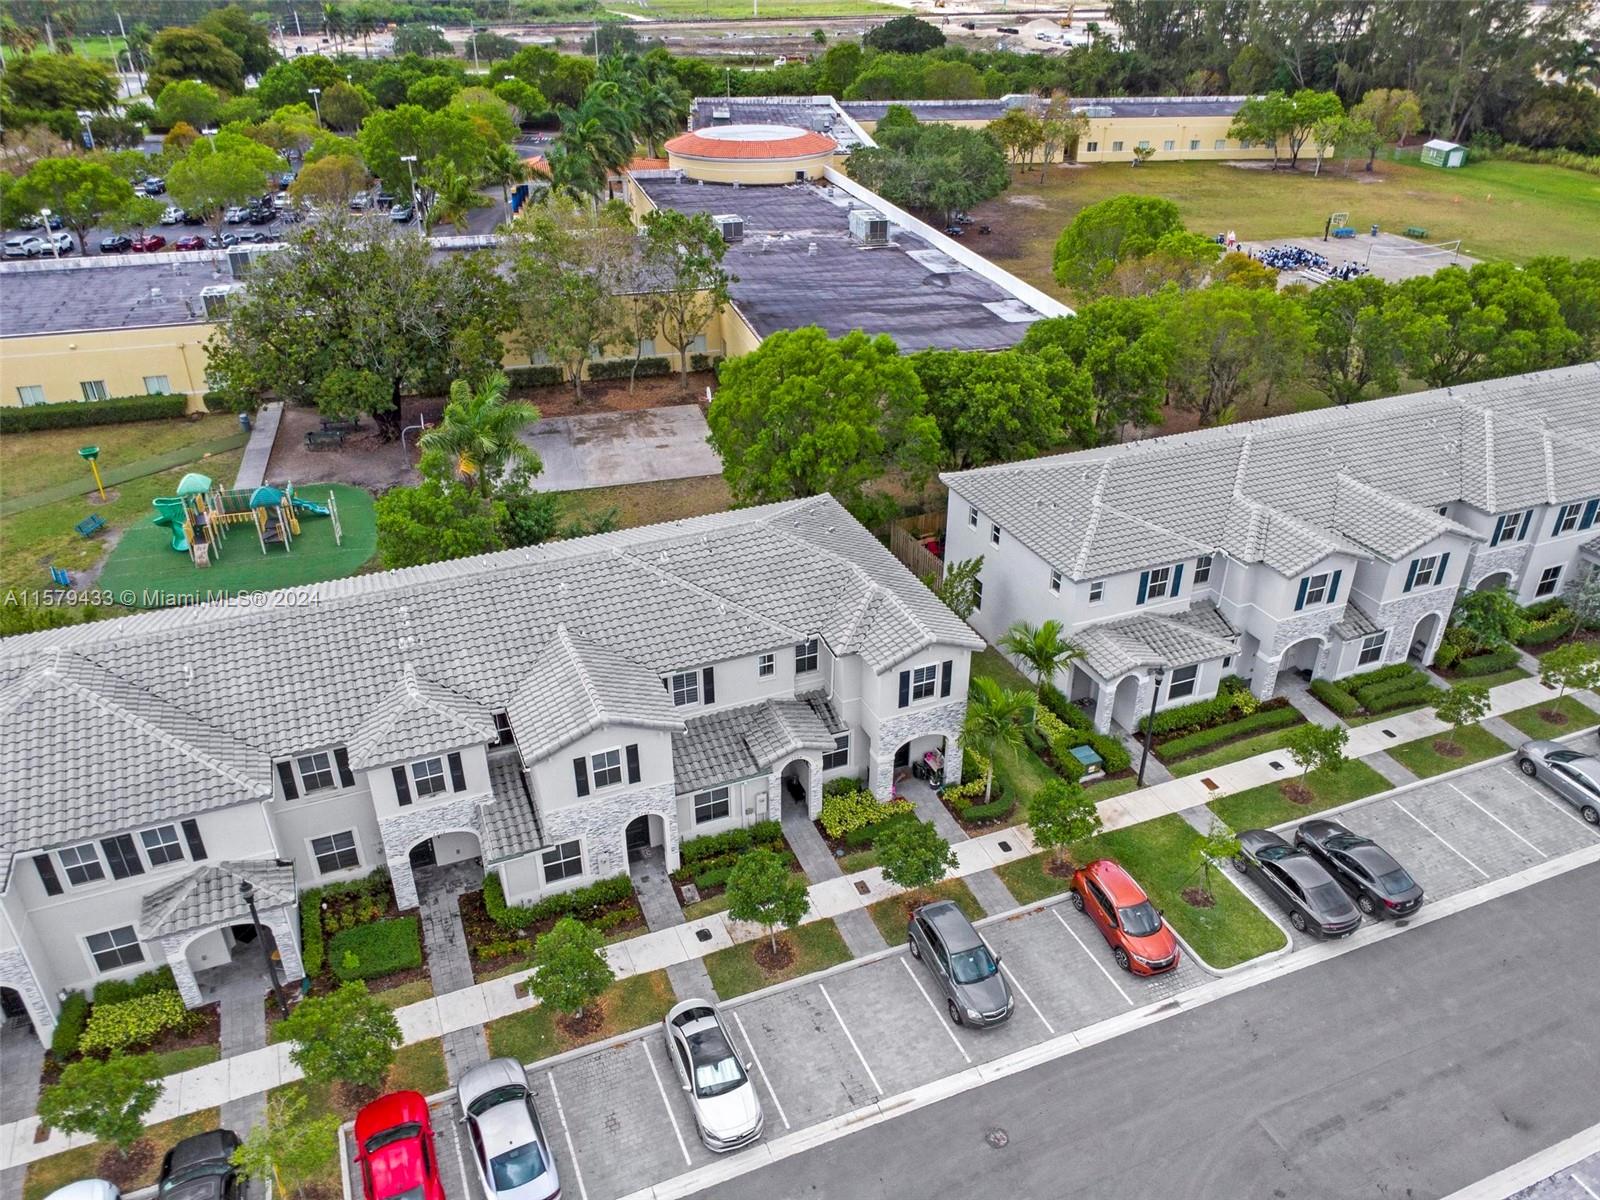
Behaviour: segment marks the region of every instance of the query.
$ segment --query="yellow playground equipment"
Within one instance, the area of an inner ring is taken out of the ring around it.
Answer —
[[[299,515],[306,514],[330,518],[336,545],[342,545],[342,530],[334,494],[330,489],[325,503],[315,503],[295,495],[293,484],[226,490],[215,486],[207,476],[192,472],[181,479],[175,496],[154,499],[155,523],[170,527],[173,549],[190,555],[196,566],[206,566],[214,558],[219,558],[230,527],[249,522],[256,532],[261,553],[268,554],[269,547],[281,545],[286,552],[292,552],[292,539],[300,534]]]

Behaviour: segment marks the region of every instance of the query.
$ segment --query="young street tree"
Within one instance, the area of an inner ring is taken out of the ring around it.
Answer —
[[[1284,745],[1288,754],[1302,769],[1302,781],[1312,769],[1331,773],[1339,771],[1345,764],[1344,750],[1348,743],[1349,731],[1341,727],[1325,727],[1312,722],[1307,722],[1288,731],[1284,738]]]
[[[790,872],[783,859],[771,850],[758,848],[741,856],[730,872],[726,887],[729,916],[735,920],[759,923],[766,929],[772,949],[777,950],[776,926],[793,929],[802,921],[811,907],[805,877]]]
[[[1082,650],[1063,634],[1061,621],[1051,618],[1036,627],[1023,620],[1014,623],[1000,639],[999,648],[1015,658],[1021,660],[1035,677],[1038,701],[1042,706],[1045,689],[1053,684],[1056,676],[1073,661],[1082,657]]]
[[[1482,684],[1456,683],[1443,692],[1434,703],[1435,717],[1451,726],[1450,745],[1455,746],[1462,727],[1481,719],[1489,713],[1489,689]]]
[[[1027,823],[1036,845],[1051,851],[1052,863],[1061,865],[1067,847],[1099,834],[1102,824],[1094,800],[1078,785],[1059,778],[1053,778],[1040,787],[1029,797],[1027,805]]]
[[[730,301],[729,285],[737,280],[721,266],[727,248],[718,229],[707,213],[689,215],[674,209],[658,209],[644,215],[644,278],[642,282],[658,334],[679,353],[680,384],[687,392],[692,344]]]
[[[1236,857],[1241,850],[1236,833],[1220,820],[1213,818],[1210,830],[1195,843],[1193,852],[1196,869],[1203,877],[1202,887],[1207,895],[1211,895],[1211,870]]]
[[[1583,642],[1571,642],[1546,653],[1541,660],[1540,680],[1548,686],[1558,688],[1557,704],[1568,690],[1600,687],[1600,655],[1591,644]]]
[[[544,1004],[575,1019],[581,1019],[588,1007],[595,1003],[616,977],[605,957],[603,935],[572,917],[563,917],[547,932],[537,937],[532,955],[533,972],[528,981],[529,991]]]
[[[1450,625],[1469,634],[1476,648],[1483,650],[1493,650],[1510,644],[1520,632],[1524,623],[1520,607],[1514,595],[1506,588],[1487,588],[1470,592],[1458,599],[1450,615]]]
[[[1024,740],[1024,724],[1031,715],[1034,701],[1025,691],[1004,688],[991,677],[979,674],[973,678],[962,735],[964,744],[977,750],[989,760],[985,776],[984,804],[991,802],[994,758],[1000,747],[1018,747]]]
[[[931,821],[906,820],[895,822],[881,834],[875,843],[885,878],[900,887],[912,891],[929,887],[943,879],[956,864],[956,857],[948,842],[941,836]]]
[[[317,1117],[307,1117],[304,1112],[307,1102],[303,1092],[272,1093],[268,1100],[266,1121],[255,1125],[234,1153],[233,1164],[249,1176],[261,1182],[264,1195],[272,1195],[274,1180],[297,1197],[306,1198],[308,1190],[321,1176],[327,1163],[329,1148],[337,1140],[340,1118],[337,1113],[329,1112]]]
[[[356,1088],[373,1089],[381,1087],[403,1040],[400,1026],[391,1009],[370,995],[364,981],[346,982],[330,994],[305,998],[280,1025],[279,1033],[291,1043],[290,1058],[310,1083],[342,1083]]]
[[[38,1101],[38,1118],[48,1127],[70,1133],[82,1133],[112,1144],[124,1155],[144,1133],[146,1117],[164,1090],[150,1056],[128,1056],[117,1052],[103,1061],[89,1056],[64,1067],[57,1082],[44,1089]]]

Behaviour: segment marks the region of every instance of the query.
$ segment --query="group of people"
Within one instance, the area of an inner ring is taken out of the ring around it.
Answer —
[[[1297,246],[1290,245],[1267,247],[1251,253],[1250,257],[1278,271],[1315,271],[1335,280],[1348,280],[1367,274],[1369,269],[1362,264],[1347,260],[1337,266],[1331,265],[1329,259],[1320,253]]]

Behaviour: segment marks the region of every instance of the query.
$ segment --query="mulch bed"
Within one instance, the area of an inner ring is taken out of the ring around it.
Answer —
[[[1458,744],[1440,739],[1431,742],[1431,749],[1441,757],[1454,759],[1464,757],[1467,750]]]
[[[752,957],[758,967],[769,973],[776,973],[784,970],[791,966],[795,958],[794,948],[787,938],[779,937],[775,946],[767,939],[760,940],[752,949]]]
[[[581,1015],[576,1017],[565,1014],[557,1014],[554,1020],[559,1030],[570,1039],[577,1040],[591,1037],[601,1029],[605,1020],[605,1015],[600,1004],[596,1002],[590,1004]]]
[[[1180,894],[1185,903],[1192,907],[1199,908],[1213,908],[1216,902],[1214,895],[1209,891],[1200,887],[1190,887],[1182,890]]]
[[[631,394],[626,379],[611,381],[584,380],[583,399],[579,402],[570,383],[518,390],[515,398],[535,404],[543,417],[567,416],[605,411],[622,412],[689,403],[704,403],[705,388],[717,386],[715,372],[691,372],[688,379],[689,389],[687,394],[681,387],[676,371],[669,375],[638,379]]]
[[[125,1192],[135,1189],[149,1176],[157,1155],[157,1149],[150,1140],[141,1138],[131,1146],[125,1156],[112,1146],[101,1154],[98,1165],[99,1177],[116,1185],[121,1190]]]
[[[1281,783],[1279,789],[1282,795],[1293,804],[1304,806],[1309,805],[1317,800],[1315,793],[1309,788],[1299,781],[1286,781]]]
[[[143,1054],[150,1053],[154,1054],[200,1046],[220,1044],[220,1004],[213,1003],[190,1011],[193,1027],[186,1030],[169,1030],[147,1046],[134,1049],[131,1053]],[[52,1053],[44,1056],[40,1077],[42,1086],[48,1086],[58,1081],[65,1063],[58,1061]],[[90,1056],[78,1055],[79,1059]]]
[[[1539,709],[1536,714],[1547,723],[1558,726],[1570,723],[1570,716],[1564,711],[1553,709]]]
[[[495,975],[509,965],[525,963],[527,956],[523,951],[483,958],[475,951],[478,946],[521,938],[528,939],[530,947],[540,934],[547,932],[558,922],[559,917],[546,918],[518,931],[508,931],[493,920],[486,911],[481,890],[463,893],[457,899],[475,978],[482,979]],[[642,932],[649,928],[635,898],[630,897],[605,906],[598,911],[597,916],[620,910],[631,910],[632,917],[603,931],[608,941]]]
[[[1071,879],[1077,867],[1070,854],[1065,854],[1058,862],[1053,856],[1045,859],[1043,869],[1044,873],[1058,879]]]

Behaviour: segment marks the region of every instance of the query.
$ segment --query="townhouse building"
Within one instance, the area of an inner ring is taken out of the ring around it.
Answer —
[[[1285,672],[1332,679],[1402,661],[1431,663],[1458,593],[1504,586],[1524,605],[1556,595],[1578,574],[1600,567],[1600,363],[1584,365],[947,475],[946,561],[984,557],[974,627],[994,642],[1016,621],[1059,620],[1084,653],[1062,685],[1106,731],[1112,722],[1129,729],[1144,711],[1211,697],[1225,675],[1242,675],[1259,698],[1271,696]]]
[[[832,499],[820,497],[273,593],[262,604],[216,604],[156,612],[7,639],[0,651],[0,988],[46,1041],[67,991],[169,964],[188,1004],[201,1003],[203,973],[252,948],[252,904],[290,979],[301,976],[297,898],[305,888],[387,868],[400,909],[418,905],[417,872],[429,864],[478,859],[516,904],[626,871],[631,855],[657,851],[675,869],[680,840],[779,816],[784,800],[819,814],[823,781],[849,775],[888,795],[898,766],[942,743],[957,778],[970,653],[984,644]]]

